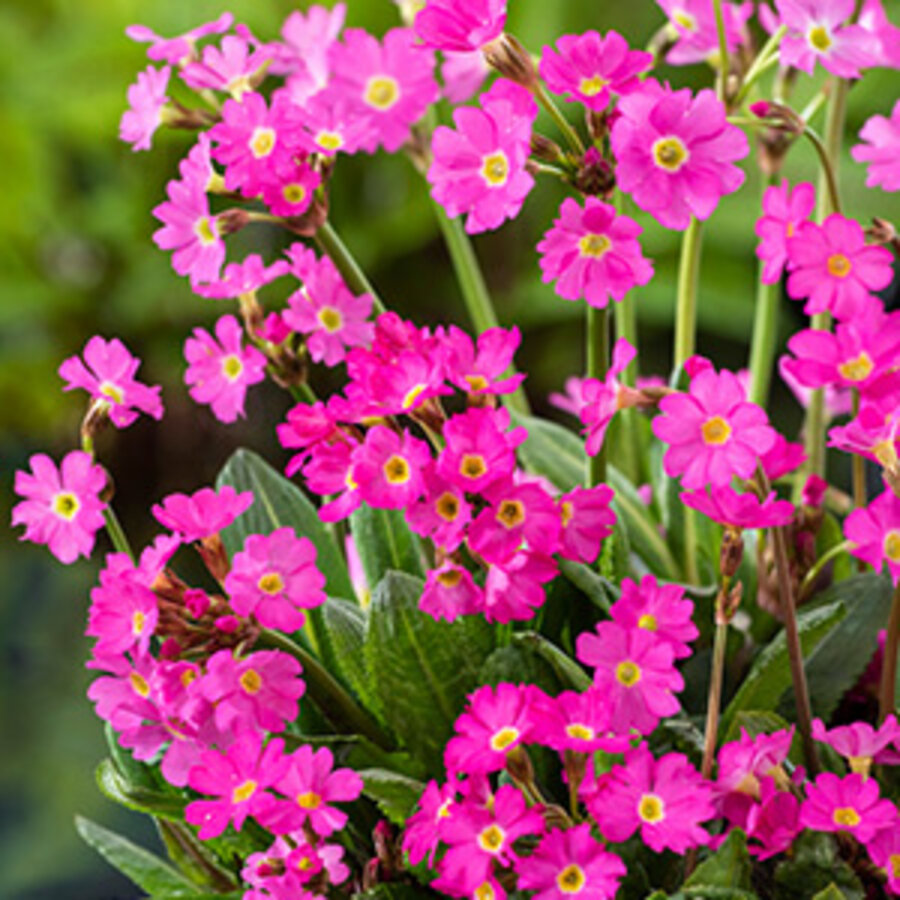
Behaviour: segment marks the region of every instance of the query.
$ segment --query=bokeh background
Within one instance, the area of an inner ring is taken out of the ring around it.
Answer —
[[[141,544],[152,534],[148,505],[172,490],[191,490],[209,482],[234,448],[247,443],[262,449],[279,465],[284,459],[271,434],[289,405],[276,389],[257,388],[250,396],[248,421],[226,428],[191,403],[182,384],[181,345],[193,326],[212,322],[224,307],[193,296],[150,240],[155,225],[151,215],[191,138],[185,134],[159,135],[150,154],[134,154],[116,139],[127,86],[145,64],[143,50],[123,36],[126,25],[141,21],[161,34],[176,34],[229,9],[263,38],[274,37],[289,11],[310,5],[282,0],[154,0],[4,0],[0,7],[0,893],[0,899],[134,898],[138,893],[79,842],[72,823],[76,812],[150,843],[155,839],[149,824],[115,807],[95,790],[91,773],[105,753],[102,730],[87,700],[85,614],[95,563],[59,567],[44,549],[18,543],[8,526],[13,474],[36,451],[59,457],[75,445],[83,399],[61,393],[56,368],[96,333],[120,336],[143,361],[142,380],[163,385],[167,415],[161,424],[146,421],[101,439],[98,450],[118,482],[117,509],[135,543]],[[333,220],[391,307],[422,322],[465,322],[465,313],[433,220],[425,184],[405,158],[380,155],[341,162],[332,192]],[[541,284],[534,246],[548,226],[562,197],[557,184],[541,182],[517,221],[475,242],[504,325],[518,324],[525,338],[519,359],[534,406],[547,413],[546,395],[581,369],[583,305],[566,303]],[[722,203],[707,231],[700,300],[700,351],[729,366],[744,365],[752,320],[756,273],[751,225],[758,214],[759,176],[750,160],[746,189]],[[593,0],[511,0],[510,28],[535,51],[564,32],[616,28],[639,47],[665,20],[652,1],[601,4]],[[657,278],[637,295],[643,373],[665,373],[669,366],[678,236],[661,231],[643,215],[645,252],[656,261]],[[864,171],[846,156],[842,163],[846,213],[864,221],[876,214],[900,223],[900,196],[863,190]],[[889,112],[900,91],[900,74],[875,72],[852,91],[848,131],[855,134],[869,114]],[[391,0],[348,0],[348,23],[380,33],[398,22]],[[271,255],[285,239],[258,227],[233,243],[238,256],[253,244]],[[784,172],[792,179],[815,178],[815,161],[805,145],[794,149]],[[789,433],[799,423],[799,409],[782,387],[776,391],[774,417]],[[678,86],[709,84],[710,72],[701,66],[661,73]],[[782,303],[781,340],[802,322],[797,305]],[[900,0],[885,0],[889,15],[900,24]]]

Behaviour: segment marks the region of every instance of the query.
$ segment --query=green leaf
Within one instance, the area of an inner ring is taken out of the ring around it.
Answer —
[[[317,551],[316,564],[326,579],[325,591],[328,595],[352,599],[355,595],[345,562],[334,539],[320,519],[316,508],[299,488],[279,473],[257,454],[247,449],[239,449],[231,457],[218,476],[217,487],[229,485],[240,491],[251,490],[254,495],[254,504],[223,533],[223,541],[230,554],[241,549],[247,536],[253,534],[268,534],[281,527],[290,526],[301,536],[307,537],[314,545]]]
[[[745,833],[739,829],[734,829],[719,849],[699,865],[685,883],[683,890],[687,896],[716,896],[753,897],[751,890],[751,861],[747,850]],[[728,888],[737,891],[731,894],[703,894],[701,887],[705,889],[716,888]]]
[[[834,835],[806,830],[794,841],[792,857],[778,864],[775,874],[776,895],[783,900],[806,900],[833,884],[840,889],[843,900],[863,900],[865,893],[861,884],[851,868],[840,857]]]
[[[372,688],[365,665],[363,650],[367,620],[367,612],[356,604],[339,598],[329,598],[322,608],[323,619],[333,650],[335,664],[346,683],[353,689],[369,710],[373,711],[376,705]]]
[[[218,860],[206,844],[198,839],[194,830],[186,824],[155,818],[154,820],[157,830],[170,858],[185,876],[201,888],[217,892],[226,892],[238,887],[234,877],[220,865]]]
[[[727,734],[737,713],[751,709],[772,709],[776,707],[781,697],[791,684],[790,666],[785,633],[783,628],[759,654],[735,695],[723,713],[720,729],[723,734]],[[798,616],[798,629],[804,657],[846,616],[846,607],[839,601],[803,611]]]
[[[568,491],[584,483],[587,457],[582,439],[572,431],[548,420],[512,413],[511,420],[514,425],[526,427],[529,437],[518,449],[519,460],[533,473],[544,476],[561,490]]]
[[[564,559],[559,559],[559,566],[561,574],[583,593],[594,605],[608,615],[611,606],[619,597],[619,590],[613,582],[599,575],[592,569],[584,564]]]
[[[364,892],[357,893],[352,895],[352,900],[430,900],[445,896],[421,885],[396,882],[391,883],[383,882],[376,885]]]
[[[571,658],[559,648],[541,635],[534,632],[518,632],[513,634],[512,639],[513,645],[529,649],[549,664],[560,683],[566,689],[582,692],[586,690],[591,686],[592,680],[576,661]]]
[[[375,509],[363,503],[350,517],[350,528],[370,590],[377,585],[389,571],[404,572],[411,575],[424,577],[421,542],[417,535],[413,534],[406,523],[402,510]]]
[[[453,730],[453,724],[462,710],[466,695],[477,687],[480,667],[495,646],[493,630],[482,619],[464,617],[452,623],[435,620],[417,609],[424,583],[404,573],[389,572],[375,589],[369,613],[364,651],[374,695],[379,704],[384,720],[412,753],[426,763],[431,774],[441,773],[443,749]]]
[[[99,788],[106,797],[129,809],[179,821],[183,821],[183,810],[187,803],[186,799],[172,794],[168,794],[143,788],[130,784],[116,767],[111,759],[106,759],[101,762],[96,771],[96,780]]]
[[[834,882],[832,882],[823,890],[815,894],[812,900],[846,900],[846,896]]]
[[[425,785],[419,781],[389,770],[375,768],[361,770],[358,774],[363,778],[364,786],[363,793],[375,802],[384,815],[394,824],[403,826],[411,814],[425,789]]]
[[[81,838],[102,856],[116,869],[153,897],[162,900],[184,900],[198,896],[212,896],[198,891],[197,887],[157,856],[134,844],[129,840],[77,815],[74,823]]]

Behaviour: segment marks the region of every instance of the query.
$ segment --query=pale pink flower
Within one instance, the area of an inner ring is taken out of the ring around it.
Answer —
[[[181,77],[188,86],[196,90],[215,90],[229,93],[235,98],[252,89],[251,84],[254,75],[259,72],[270,56],[267,48],[263,47],[251,48],[251,44],[244,38],[234,35],[226,35],[222,40],[220,46],[210,45],[204,47],[200,61],[192,61],[181,71]]]
[[[171,38],[163,38],[144,25],[133,25],[126,28],[125,34],[134,41],[151,45],[147,52],[148,58],[155,61],[165,61],[175,66],[184,63],[194,54],[197,41],[204,37],[214,34],[221,34],[229,30],[233,23],[233,15],[229,12],[225,12],[217,19],[199,26],[181,35]]]
[[[876,59],[874,65],[896,69],[900,69],[900,29],[890,21],[887,17],[881,0],[864,0],[857,22],[863,28],[873,37],[877,47],[874,52]]]
[[[203,297],[215,299],[237,298],[243,294],[250,294],[271,283],[287,273],[290,264],[285,260],[279,260],[267,267],[259,254],[250,254],[240,263],[235,262],[227,264],[221,279],[209,284],[192,286],[195,293]]]
[[[431,0],[427,0],[424,7],[417,15],[414,23],[415,33],[425,46],[440,50],[461,51],[477,51],[501,35],[505,26],[507,0]]]
[[[880,186],[884,191],[900,191],[900,99],[895,104],[890,118],[880,115],[873,116],[866,121],[859,135],[863,143],[858,144],[851,149],[851,154],[856,162],[868,164],[866,187]]]
[[[812,726],[812,734],[815,739],[826,744],[847,760],[852,771],[867,777],[872,761],[894,765],[900,763],[900,757],[893,748],[900,740],[900,728],[895,715],[891,712],[877,729],[868,723],[860,721],[828,730],[820,718],[814,719]]]
[[[491,69],[480,50],[458,52],[448,51],[443,52],[443,63],[441,67],[441,74],[444,85],[443,95],[451,104],[458,104],[467,101],[479,90]]]
[[[665,11],[671,24],[678,36],[678,40],[666,56],[666,62],[675,65],[682,65],[713,60],[717,62],[719,47],[717,27],[713,6],[705,0],[657,0],[657,4]],[[748,2],[741,3],[723,2],[722,8],[729,54],[736,52],[742,44],[746,44],[749,39],[746,23],[753,13],[753,4]]]
[[[844,532],[847,539],[852,542],[850,554],[872,565],[876,572],[880,572],[886,562],[895,587],[900,579],[900,499],[890,490],[886,490],[864,507],[855,510],[845,519]]]
[[[138,73],[136,83],[130,86],[127,93],[129,109],[121,116],[119,134],[121,140],[131,144],[133,151],[150,150],[153,135],[162,121],[162,111],[169,99],[166,93],[171,70],[168,65],[159,70],[149,65],[146,70]]]
[[[781,185],[768,187],[764,193],[762,202],[763,214],[756,223],[755,230],[761,241],[755,252],[764,265],[762,281],[767,284],[777,283],[782,276],[787,258],[787,240],[792,237],[801,223],[808,220],[814,209],[816,200],[814,186],[806,182],[797,184],[792,190],[785,178]]]

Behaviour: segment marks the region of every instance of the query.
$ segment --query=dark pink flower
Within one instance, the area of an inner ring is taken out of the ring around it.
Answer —
[[[814,782],[806,786],[807,799],[802,805],[800,819],[802,825],[813,830],[828,832],[847,831],[863,843],[869,842],[881,829],[896,828],[898,823],[898,811],[891,801],[880,797],[878,782],[874,778],[866,779],[855,773],[842,777],[827,772],[819,775]]]
[[[352,475],[353,462],[352,455],[356,445],[342,440],[331,444],[318,444],[312,448],[309,461],[303,468],[303,474],[309,491],[321,495],[338,495],[320,508],[319,513],[322,520],[328,522],[340,520],[350,515],[361,504],[361,496],[358,483],[353,480]]]
[[[695,604],[685,596],[684,588],[675,584],[661,584],[651,575],[645,575],[639,584],[629,578],[622,579],[621,596],[610,608],[612,620],[626,628],[641,628],[655,635],[661,640],[671,645],[676,659],[691,656],[689,644],[700,635],[692,620]]]
[[[521,341],[521,334],[517,327],[508,330],[500,328],[491,328],[478,335],[477,345],[467,333],[451,324],[444,339],[447,355],[445,362],[445,375],[448,381],[470,394],[477,396],[508,394],[514,392],[525,378],[523,374],[502,377],[510,366]]]
[[[876,866],[885,870],[887,877],[887,886],[890,892],[895,895],[900,894],[900,831],[896,827],[882,829],[873,838],[866,842],[866,848]]]
[[[745,826],[748,838],[748,848],[750,853],[759,860],[765,860],[788,849],[803,829],[800,819],[800,802],[792,793],[777,789],[774,778],[764,777],[760,779],[760,802],[753,804],[749,810]]]
[[[225,529],[253,503],[253,494],[249,491],[239,493],[227,484],[218,491],[206,487],[190,495],[178,493],[167,496],[161,504],[152,506],[153,516],[164,526],[180,537],[186,543],[201,540]]]
[[[900,579],[900,499],[890,490],[886,490],[864,507],[855,510],[845,519],[844,532],[847,539],[852,542],[850,553],[873,566],[876,572],[880,572],[886,562],[895,587]]]
[[[425,489],[422,471],[431,460],[431,455],[428,445],[406,432],[401,436],[386,426],[376,425],[367,432],[364,443],[357,446],[353,452],[351,478],[359,487],[361,499],[375,508],[394,509],[404,508],[419,498]]]
[[[865,722],[858,722],[828,730],[820,719],[814,719],[812,727],[812,734],[815,739],[825,743],[847,760],[852,771],[867,777],[873,761],[895,764],[900,763],[900,757],[890,748],[900,740],[900,730],[895,715],[891,712],[877,729]]]
[[[593,563],[599,554],[602,542],[612,533],[616,520],[616,514],[611,505],[614,495],[613,490],[604,484],[588,489],[579,487],[559,498],[559,509],[561,525],[559,554],[565,558],[586,563]]]
[[[685,505],[698,511],[722,525],[739,530],[777,527],[789,524],[794,513],[794,505],[786,500],[779,500],[774,491],[762,502],[753,491],[739,493],[726,485],[680,494],[680,498]]]
[[[781,279],[787,259],[787,240],[792,237],[801,223],[808,220],[815,207],[816,198],[814,185],[807,182],[797,184],[792,190],[785,178],[781,185],[768,187],[764,193],[762,202],[763,214],[756,222],[755,230],[760,242],[755,252],[764,265],[762,281],[767,284],[774,284]]]
[[[884,191],[900,191],[900,99],[895,104],[890,118],[880,115],[871,116],[858,134],[863,143],[858,144],[851,149],[851,154],[856,162],[868,164],[866,187],[880,186]]]
[[[149,653],[149,644],[158,620],[158,605],[156,596],[142,577],[141,572],[130,564],[126,555],[124,559],[108,558],[108,565],[100,572],[100,585],[91,591],[91,603],[86,634],[98,638],[94,651],[99,654],[119,654],[135,649],[141,655]]]
[[[418,12],[414,24],[416,36],[427,46],[437,50],[470,51],[478,50],[501,35],[505,26],[507,0],[469,0],[463,3],[458,0],[427,0],[423,9]]]
[[[451,553],[457,549],[465,536],[466,528],[471,519],[471,506],[465,499],[459,487],[437,474],[432,463],[423,470],[425,488],[423,496],[406,509],[406,519],[411,529],[417,534],[423,537],[428,537],[438,546]]]
[[[25,525],[26,530],[20,539],[47,545],[51,553],[65,564],[73,563],[80,555],[89,557],[93,549],[96,532],[104,525],[103,510],[106,506],[99,497],[107,484],[107,476],[102,467],[95,464],[90,454],[80,451],[72,451],[63,458],[59,469],[46,454],[35,454],[29,459],[30,472],[16,471],[14,492],[24,499],[12,509],[12,526]]]
[[[275,172],[272,179],[265,182],[262,187],[263,202],[267,205],[272,214],[289,218],[303,215],[311,206],[315,197],[315,192],[321,183],[321,176],[307,161],[303,160],[286,166]]]
[[[419,609],[437,620],[444,619],[451,622],[461,615],[468,615],[480,612],[484,606],[483,590],[477,586],[468,570],[447,559],[439,568],[428,571],[425,586],[419,602]]]
[[[409,855],[410,863],[415,866],[427,857],[429,862],[429,866],[433,867],[439,841],[442,840],[443,829],[450,815],[450,810],[455,802],[459,784],[452,776],[443,786],[431,779],[419,800],[417,811],[407,820],[402,841],[402,847]]]
[[[614,735],[611,728],[611,706],[607,693],[592,685],[583,693],[567,691],[554,698],[547,697],[534,704],[532,711],[532,742],[539,743],[561,752],[568,750],[579,753],[592,753],[599,750],[609,753],[622,753],[631,746],[631,737]]]
[[[558,568],[552,558],[523,550],[501,565],[493,564],[489,568],[484,587],[484,615],[488,622],[507,623],[514,620],[527,620],[533,617],[537,608],[543,605],[546,598],[543,585],[552,580],[558,573]]]
[[[591,456],[597,455],[602,449],[606,432],[613,417],[619,410],[633,406],[639,398],[635,391],[619,381],[618,376],[629,366],[636,355],[636,349],[624,338],[619,338],[613,348],[612,359],[604,382],[589,377],[580,382],[581,394],[578,415],[585,426],[586,442],[586,453]]]

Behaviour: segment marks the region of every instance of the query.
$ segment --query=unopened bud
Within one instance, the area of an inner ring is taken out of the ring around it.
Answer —
[[[896,228],[890,221],[877,217],[873,217],[871,226],[865,230],[867,243],[872,244],[892,244],[896,249],[898,242]]]
[[[571,826],[571,819],[563,809],[557,805],[549,805],[542,808],[544,820],[548,831],[557,828],[564,829]]]
[[[589,133],[594,141],[600,143],[609,135],[610,129],[610,113],[606,110],[588,110],[586,114],[586,122]]]
[[[596,148],[590,148],[586,153],[574,179],[574,185],[582,194],[596,196],[608,196],[615,188],[616,183],[614,170],[608,161],[604,159]]]
[[[531,154],[536,158],[541,161],[553,163],[559,162],[563,157],[563,153],[559,145],[546,136],[533,132],[531,140]]]
[[[534,777],[534,770],[529,756],[526,750],[522,746],[518,746],[507,752],[506,757],[506,769],[514,780],[522,784],[532,784]]]
[[[483,47],[482,52],[488,64],[504,77],[524,87],[530,91],[534,91],[537,87],[539,82],[537,70],[529,53],[515,37],[505,33]]]
[[[743,587],[742,582],[737,582],[723,599],[716,612],[716,624],[730,624],[738,610],[742,599]]]
[[[285,218],[283,224],[290,231],[304,237],[314,237],[318,231],[327,221],[329,209],[327,195],[322,189],[315,193],[312,204],[303,215]]]
[[[744,544],[741,530],[729,526],[724,530],[720,551],[720,574],[725,578],[730,579],[735,576],[743,558]]]
[[[216,218],[215,222],[218,233],[221,236],[233,234],[247,226],[251,220],[250,214],[245,209],[234,207],[224,211]]]
[[[203,539],[199,542],[198,549],[205,565],[213,577],[219,582],[223,582],[230,570],[230,559],[218,532]]]
[[[92,448],[94,440],[105,428],[109,421],[109,412],[110,406],[108,400],[101,398],[95,398],[91,402],[82,421],[80,430],[82,445],[86,448]]]

